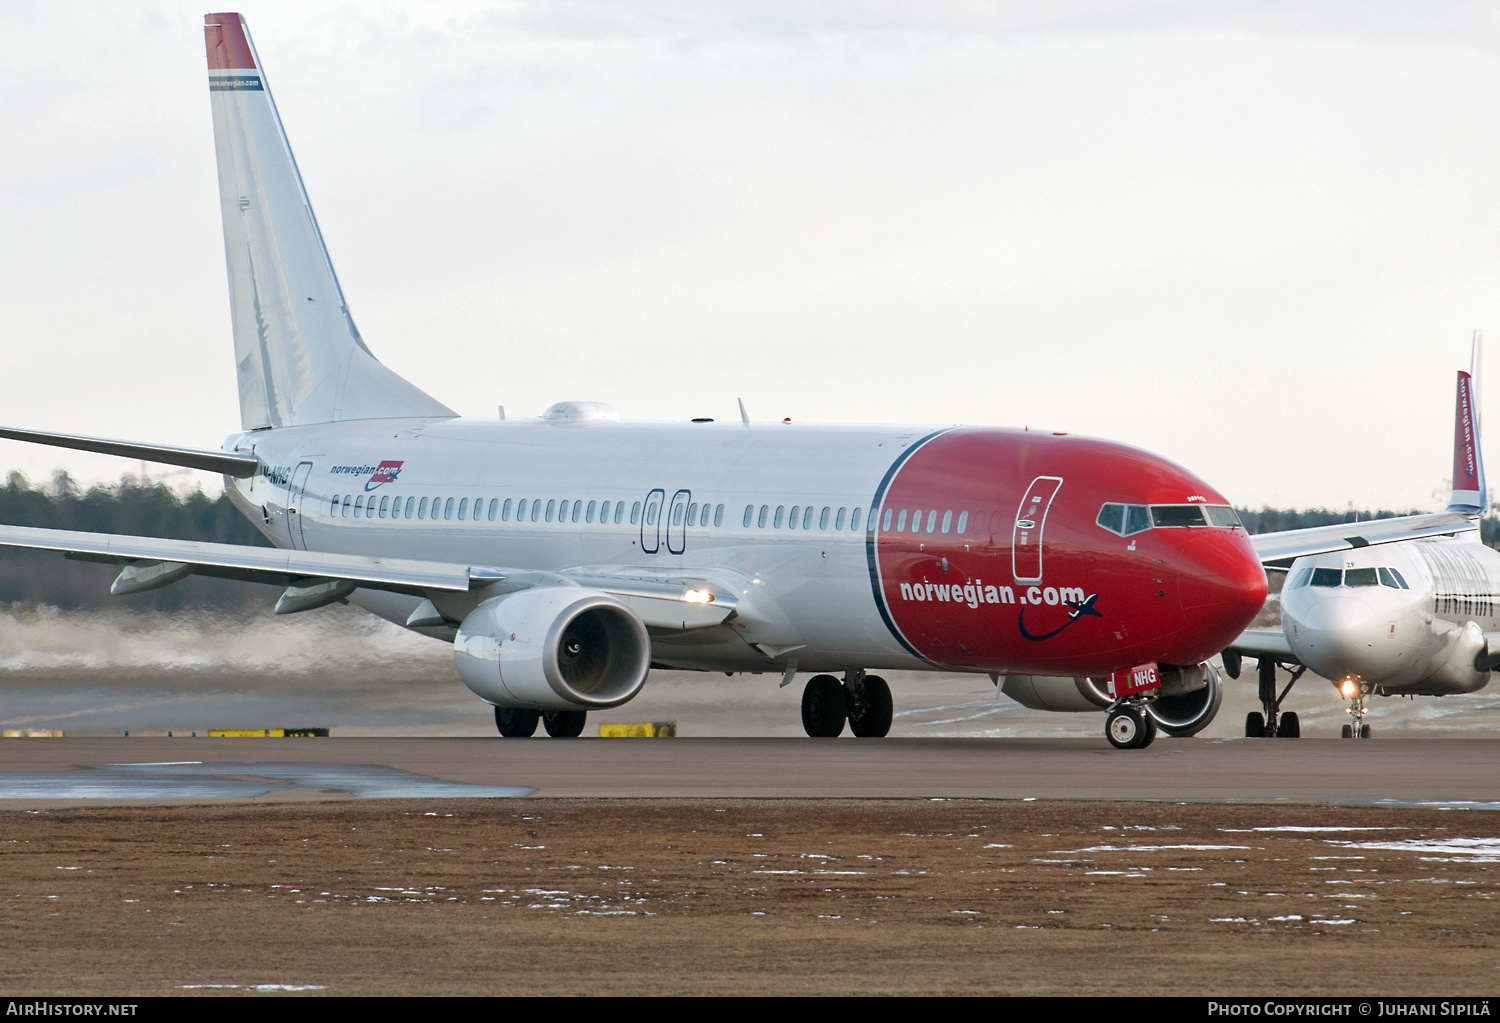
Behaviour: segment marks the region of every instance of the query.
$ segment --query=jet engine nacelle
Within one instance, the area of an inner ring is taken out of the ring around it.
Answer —
[[[1160,728],[1169,735],[1180,737],[1195,735],[1214,720],[1222,702],[1223,688],[1218,670],[1209,662],[1188,666],[1158,665],[1162,686],[1160,695],[1148,705],[1148,709]]]
[[[1086,677],[1069,677],[1026,675],[1006,675],[1001,685],[1002,693],[1028,708],[1058,712],[1096,712],[1109,707],[1112,702],[1102,684]]]
[[[643,686],[650,666],[650,643],[644,624],[628,607],[603,592],[560,586],[522,590],[483,602],[462,621],[454,641],[455,662],[460,677],[469,688],[487,702],[497,706],[537,710],[599,710],[618,706],[633,698]]]

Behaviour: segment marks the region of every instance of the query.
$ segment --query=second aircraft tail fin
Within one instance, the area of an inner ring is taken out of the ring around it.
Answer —
[[[373,418],[453,416],[452,411],[377,361],[363,341],[349,313],[248,30],[238,13],[205,15],[206,46],[243,429]]]
[[[1481,517],[1488,512],[1488,497],[1480,441],[1480,422],[1476,397],[1482,338],[1481,332],[1475,331],[1470,372],[1458,371],[1453,460],[1452,490],[1447,511]]]

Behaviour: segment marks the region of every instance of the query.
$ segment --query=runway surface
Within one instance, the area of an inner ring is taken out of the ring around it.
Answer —
[[[1161,739],[1145,751],[1116,751],[1101,739],[601,739],[335,738],[319,739],[66,738],[8,740],[0,748],[0,806],[77,805],[85,803],[326,800],[354,797],[471,797],[778,798],[929,798],[1338,802],[1357,805],[1464,805],[1500,808],[1500,740],[1446,739],[1329,740]]]

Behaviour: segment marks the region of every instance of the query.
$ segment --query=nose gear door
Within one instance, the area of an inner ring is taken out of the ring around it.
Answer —
[[[1050,505],[1063,482],[1062,478],[1046,476],[1033,480],[1019,505],[1013,530],[1012,549],[1013,573],[1016,583],[1039,583],[1042,578],[1042,546],[1045,521]]]

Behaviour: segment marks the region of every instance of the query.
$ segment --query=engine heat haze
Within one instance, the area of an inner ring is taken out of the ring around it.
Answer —
[[[214,452],[10,429],[1,435],[224,471],[230,496],[276,550],[0,526],[0,543],[57,550],[122,565],[114,592],[139,592],[195,573],[285,585],[277,612],[296,613],[345,600],[408,629],[452,643],[460,678],[494,709],[502,735],[579,735],[588,711],[619,706],[638,694],[652,666],[722,672],[810,673],[801,708],[810,735],[886,735],[894,711],[880,669],[1004,674],[1006,693],[1055,709],[1111,710],[1108,734],[1117,746],[1144,746],[1160,723],[1188,735],[1205,725],[1219,703],[1218,675],[1205,662],[1241,635],[1267,594],[1261,558],[1220,492],[1182,467],[1138,449],[1082,436],[990,428],[725,422],[628,422],[602,402],[561,401],[536,420],[463,418],[380,363],[357,330],[300,177],[261,62],[242,17],[227,12],[204,19],[242,428]],[[1111,700],[1108,676],[1159,665],[1160,690]]]

